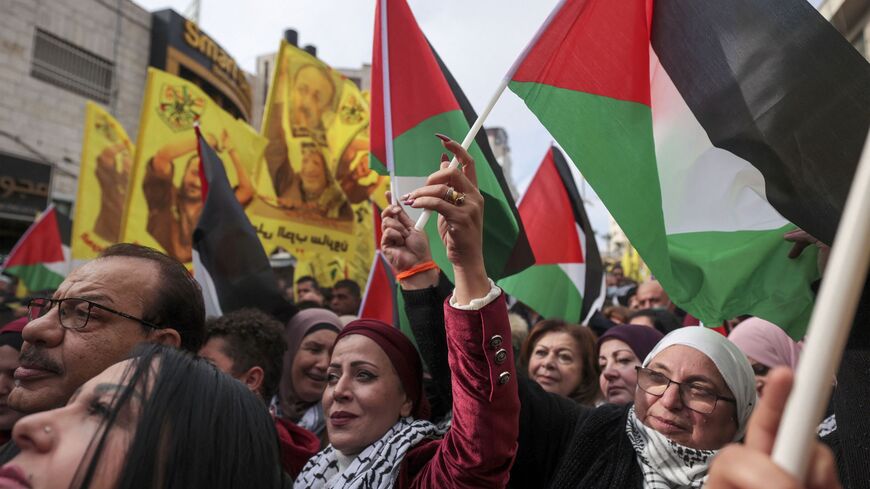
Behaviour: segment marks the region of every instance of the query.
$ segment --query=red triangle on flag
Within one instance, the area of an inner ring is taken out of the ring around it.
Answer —
[[[379,0],[376,7],[372,58],[371,99],[372,112],[370,124],[371,142],[371,151],[382,163],[387,164],[384,136],[385,132],[385,107],[392,107],[391,118],[392,135],[394,139],[433,116],[446,112],[461,109],[438,64],[425,37],[420,29],[406,0]],[[386,36],[389,58],[384,60],[382,40]],[[384,68],[389,72],[389,85],[384,84]],[[384,13],[388,21],[386,25],[381,22]]]
[[[61,237],[57,219],[56,210],[52,205],[33,223],[15,245],[4,263],[2,268],[9,268],[17,266],[26,266],[40,264],[64,262],[63,243]]]
[[[391,325],[396,325],[396,304],[395,295],[396,285],[390,268],[379,249],[375,255],[360,309],[359,318],[377,319]]]
[[[574,263],[583,263],[584,259],[582,249],[577,231],[578,227],[573,210],[572,204],[555,164],[552,147],[547,153],[521,201],[518,210],[535,257],[535,265]]]

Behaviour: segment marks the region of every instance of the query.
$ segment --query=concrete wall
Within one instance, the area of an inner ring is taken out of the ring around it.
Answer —
[[[116,116],[135,141],[149,55],[151,14],[128,0],[0,0],[0,84],[0,151],[35,160],[47,160],[56,166],[52,195],[55,199],[71,201],[75,195],[76,179],[68,174],[77,172],[84,122],[85,97],[30,76],[35,30],[39,28],[106,59],[115,60],[117,89]],[[117,6],[121,7],[120,36],[116,38]]]

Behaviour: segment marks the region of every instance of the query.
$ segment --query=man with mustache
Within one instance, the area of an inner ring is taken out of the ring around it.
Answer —
[[[200,288],[181,263],[158,251],[138,245],[122,243],[107,248],[97,258],[71,273],[60,286],[51,299],[34,299],[28,304],[29,321],[22,331],[23,342],[19,366],[14,373],[15,385],[8,397],[9,407],[28,414],[62,407],[85,382],[110,366],[126,358],[134,347],[140,342],[155,342],[175,346],[196,353],[202,344],[205,318],[204,306]],[[0,449],[0,463],[5,463],[18,453],[19,448],[10,441]]]

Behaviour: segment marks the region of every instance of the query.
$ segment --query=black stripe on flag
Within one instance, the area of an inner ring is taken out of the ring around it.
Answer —
[[[528,240],[523,224],[516,207],[516,203],[507,183],[501,166],[497,161],[489,144],[488,137],[484,128],[476,134],[475,140],[497,180],[502,193],[510,205],[511,212],[518,226],[518,235],[510,256],[502,271],[490,271],[504,277],[517,273],[534,264],[534,255]],[[435,49],[427,39],[427,43],[468,123],[469,127],[473,125],[478,116],[456,80],[443,62]]]
[[[565,188],[572,205],[572,209],[575,220],[584,234],[583,248],[585,269],[585,288],[583,292],[583,303],[580,317],[580,321],[584,321],[594,309],[600,308],[601,304],[595,305],[604,292],[603,283],[603,268],[594,233],[585,210],[584,202],[577,188],[568,163],[563,153],[553,145],[552,150],[554,164]]]
[[[870,64],[805,0],[658,0],[655,4],[652,29],[652,44],[664,68],[715,146],[727,150],[753,164],[765,177],[767,200],[786,218],[828,244],[832,242],[870,123]]]
[[[281,296],[267,257],[253,227],[236,198],[230,185],[222,162],[216,153],[198,134],[201,167],[209,186],[203,209],[193,235],[193,247],[201,264],[210,278],[221,312],[225,313],[247,307],[257,308],[280,319],[288,319],[296,309]],[[203,291],[207,294],[210,287],[204,286]]]

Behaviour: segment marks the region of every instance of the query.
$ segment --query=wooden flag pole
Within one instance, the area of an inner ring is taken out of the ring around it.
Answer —
[[[461,145],[463,149],[467,150],[476,137],[484,122],[506,88],[510,80],[510,76],[506,76],[501,82],[486,107],[478,116],[476,120],[463,140]],[[432,211],[426,208],[418,219],[415,227],[418,231],[424,229],[430,217]],[[459,163],[457,157],[454,155],[448,167],[452,169],[458,167]]]
[[[815,307],[812,314],[806,342],[795,377],[795,383],[784,412],[772,454],[774,462],[801,481],[805,480],[810,455],[816,436],[816,428],[829,401],[833,381],[840,361],[866,277],[870,260],[870,176],[870,135],[868,135],[837,232]]]

